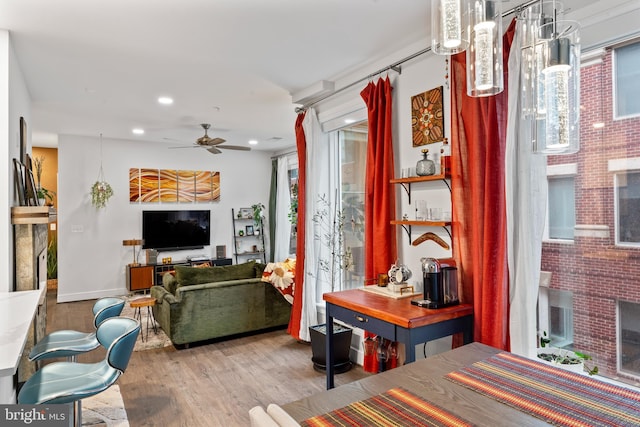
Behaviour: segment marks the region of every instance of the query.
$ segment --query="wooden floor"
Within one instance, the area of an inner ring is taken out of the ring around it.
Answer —
[[[265,407],[270,403],[284,404],[325,390],[325,373],[317,372],[312,367],[310,345],[297,342],[283,330],[177,350],[173,346],[162,349],[134,352],[127,370],[118,381],[131,427],[144,426],[249,426],[248,410],[259,404]],[[88,331],[92,329],[91,307],[95,301],[86,301],[57,304],[55,292],[49,292],[47,307],[47,331],[72,329]],[[358,380],[369,375],[359,365],[347,372],[336,376],[336,386]],[[81,362],[94,362],[102,359],[106,353],[103,348],[77,358]]]

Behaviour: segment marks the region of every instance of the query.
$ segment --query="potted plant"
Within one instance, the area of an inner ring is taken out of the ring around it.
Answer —
[[[540,346],[537,351],[537,356],[541,361],[578,373],[582,374],[586,371],[589,375],[594,375],[598,373],[598,366],[588,367],[585,362],[592,359],[590,355],[580,352],[551,346],[551,341],[548,337],[546,331],[542,331],[539,342]]]
[[[47,289],[57,289],[57,264],[58,266],[57,257],[57,240],[54,234],[48,244],[47,253]]]
[[[256,229],[257,230],[259,229],[263,218],[263,216],[262,212],[265,208],[265,206],[261,203],[256,203],[258,204],[254,204],[251,206],[253,213],[253,218]]]
[[[334,205],[333,209],[324,194],[319,198],[317,211],[313,216],[313,221],[317,226],[317,232],[314,238],[320,241],[328,249],[329,257],[318,259],[318,267],[329,281],[332,293],[335,289],[336,282],[341,279],[341,273],[353,269],[353,259],[350,248],[344,248],[344,230],[345,216],[344,211],[339,211]],[[344,326],[334,323],[333,327],[334,359],[334,373],[340,373],[348,371],[351,367],[350,354],[352,330]],[[309,330],[312,348],[312,359],[315,369],[321,371],[326,370],[326,324],[310,326]]]
[[[40,202],[40,206],[41,205],[53,206],[53,199],[56,193],[43,187],[39,187],[36,191],[37,197]]]

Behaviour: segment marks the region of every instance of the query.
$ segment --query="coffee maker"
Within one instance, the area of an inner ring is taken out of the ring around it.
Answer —
[[[424,290],[424,304],[419,305],[434,309],[459,304],[458,296],[457,275],[457,268],[454,259],[450,258],[441,259],[429,258],[421,258],[422,266]]]

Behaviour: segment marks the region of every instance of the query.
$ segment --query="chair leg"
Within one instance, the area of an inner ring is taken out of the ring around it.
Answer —
[[[81,400],[77,400],[75,403],[77,415],[76,418],[76,427],[81,427],[82,425],[82,402]]]

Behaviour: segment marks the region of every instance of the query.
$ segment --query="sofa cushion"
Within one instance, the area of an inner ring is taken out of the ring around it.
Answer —
[[[198,268],[185,266],[176,266],[175,269],[178,286],[201,284],[215,282],[234,280],[259,277],[256,271],[255,261],[251,261],[245,263],[233,265]]]

